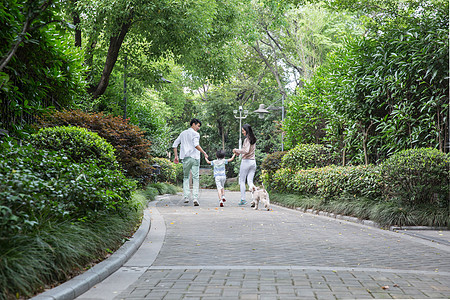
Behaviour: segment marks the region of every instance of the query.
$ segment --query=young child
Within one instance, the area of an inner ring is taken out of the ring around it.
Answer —
[[[219,206],[222,207],[224,206],[224,202],[226,201],[225,196],[224,186],[226,179],[225,165],[232,161],[235,157],[235,153],[229,160],[225,159],[225,151],[223,150],[218,150],[216,153],[217,159],[212,161],[209,161],[207,157],[205,155],[205,159],[207,163],[212,165],[214,167],[213,171],[217,189],[218,191],[219,202]]]

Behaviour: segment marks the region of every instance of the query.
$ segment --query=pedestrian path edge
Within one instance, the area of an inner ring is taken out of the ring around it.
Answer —
[[[56,287],[31,298],[31,300],[71,300],[81,295],[116,271],[131,258],[141,245],[145,239],[150,229],[150,216],[151,214],[149,206],[144,210],[142,222],[140,226],[131,239],[126,242],[115,252],[108,258],[92,267],[92,268],[68,281]]]

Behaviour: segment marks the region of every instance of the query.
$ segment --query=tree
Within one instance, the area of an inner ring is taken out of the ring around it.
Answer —
[[[7,1],[0,3],[0,59],[0,111],[0,127],[8,130],[13,134],[19,134],[22,128],[28,123],[33,121],[33,115],[40,112],[49,106],[62,107],[73,104],[79,99],[83,97],[85,69],[82,65],[82,52],[71,47],[69,36],[64,33],[65,25],[59,14],[61,10],[60,1]]]
[[[325,130],[327,134],[322,141],[330,143],[340,150],[354,163],[365,163],[374,162],[401,150],[420,147],[433,147],[444,151],[444,143],[448,138],[448,59],[448,5],[445,1],[423,2],[419,5],[416,1],[404,2],[389,1],[371,21],[365,36],[348,39],[343,48],[337,50],[330,54],[320,76],[311,82],[311,91],[319,91],[319,98],[324,99],[330,108]],[[301,131],[294,124],[295,118],[290,121],[293,131]],[[307,93],[306,97],[315,97],[314,93]],[[309,103],[315,103],[314,98]]]
[[[102,71],[98,74],[91,63],[90,67],[94,74],[94,78],[89,91],[95,99],[103,95],[109,83],[111,74],[119,57],[123,43],[129,37],[138,36],[147,43],[146,54],[149,58],[155,59],[169,52],[173,53],[175,60],[196,74],[217,80],[222,79],[227,72],[228,65],[227,56],[227,43],[233,35],[232,27],[234,23],[235,7],[235,1],[211,1],[201,0],[179,1],[168,1],[130,0],[93,2],[89,0],[76,0],[74,13],[82,17],[77,27],[81,28],[88,41],[85,45],[89,63],[97,54],[98,47],[108,47],[107,51],[103,57]]]

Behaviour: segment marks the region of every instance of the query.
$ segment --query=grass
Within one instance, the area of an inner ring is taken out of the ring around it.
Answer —
[[[316,196],[276,193],[272,191],[270,194],[271,202],[284,206],[292,208],[313,209],[338,214],[356,217],[360,219],[369,219],[387,228],[391,226],[421,226],[444,227],[450,228],[450,217],[448,208],[428,205],[429,206],[400,206],[395,202],[384,201],[380,202],[365,198],[344,198],[328,202]]]
[[[53,287],[85,271],[95,264],[103,260],[116,250],[126,241],[130,238],[141,223],[143,209],[149,201],[155,200],[156,195],[163,193],[176,193],[178,188],[166,183],[162,184],[151,184],[145,189],[136,191],[133,195],[133,201],[140,209],[124,211],[116,214],[98,214],[95,220],[57,223],[48,221],[32,232],[27,234],[20,234],[10,237],[0,237],[0,300],[13,299],[21,297],[30,297],[41,292],[45,289]]]
[[[125,217],[117,215],[99,215],[95,222],[59,223],[46,223],[37,231],[27,234],[16,235],[7,239],[2,239],[0,243],[0,287],[0,299],[14,298],[11,295],[31,296],[35,293],[64,281],[80,273],[93,262],[103,259],[110,249],[117,249],[129,237],[140,218],[140,213],[132,212]]]

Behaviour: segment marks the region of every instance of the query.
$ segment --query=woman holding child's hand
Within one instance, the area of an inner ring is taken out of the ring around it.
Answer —
[[[253,186],[253,181],[256,170],[255,152],[256,142],[256,138],[249,124],[244,124],[242,128],[242,134],[246,137],[244,141],[241,149],[233,149],[233,153],[241,156],[241,161],[239,177],[240,190],[241,194],[241,199],[238,205],[245,205],[247,202],[245,197],[246,189],[246,179],[250,190]]]

